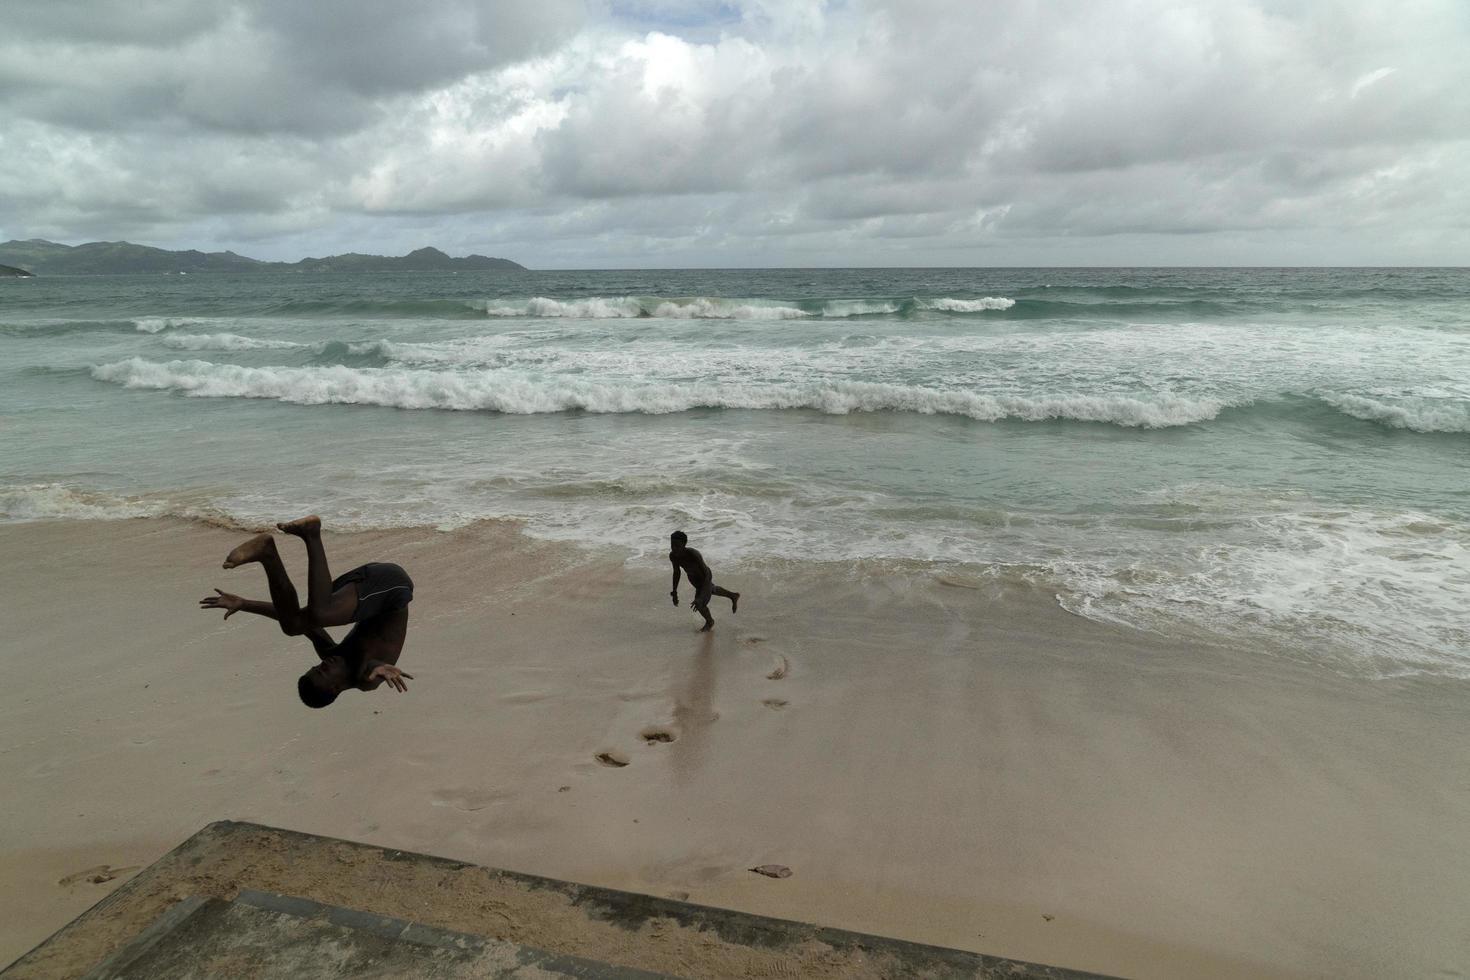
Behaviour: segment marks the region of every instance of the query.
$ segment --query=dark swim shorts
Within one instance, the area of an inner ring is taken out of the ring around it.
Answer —
[[[409,576],[399,565],[391,563],[368,563],[343,574],[333,581],[334,592],[350,584],[356,584],[358,604],[350,622],[361,622],[406,607],[413,598],[413,583]]]

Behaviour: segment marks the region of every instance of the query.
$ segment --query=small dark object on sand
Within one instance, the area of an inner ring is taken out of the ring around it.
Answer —
[[[790,868],[783,865],[767,864],[748,869],[751,871],[772,878],[786,878],[791,876],[792,872]]]

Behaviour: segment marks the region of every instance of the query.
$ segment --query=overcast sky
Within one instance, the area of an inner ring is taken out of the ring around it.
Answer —
[[[6,0],[0,43],[0,238],[123,239],[172,248],[228,249],[275,260],[353,250],[399,253],[424,245],[510,257],[533,267],[821,265],[1470,264],[1470,4],[1463,0],[1011,0],[736,0],[127,0]]]

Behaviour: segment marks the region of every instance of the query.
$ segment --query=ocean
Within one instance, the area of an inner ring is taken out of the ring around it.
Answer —
[[[946,575],[1042,586],[1075,615],[1167,634],[1204,635],[1364,676],[1470,675],[1470,269],[837,269],[535,272],[482,274],[118,276],[0,280],[0,521],[188,515],[256,523],[318,512],[335,528],[422,525],[449,528],[484,519],[519,519],[529,535],[624,550],[631,561],[658,562],[677,527],[716,564],[761,560],[933,564]]]

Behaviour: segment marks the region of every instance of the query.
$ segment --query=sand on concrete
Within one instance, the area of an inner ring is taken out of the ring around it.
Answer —
[[[293,683],[313,652],[260,618],[198,611],[211,586],[264,598],[260,570],[218,568],[242,531],[164,519],[0,526],[0,567],[5,577],[0,696],[0,964],[21,954],[129,877],[107,871],[148,864],[210,820],[237,818],[554,877],[1027,960],[1130,976],[1455,975],[1470,963],[1469,681],[1437,677],[1373,679],[1286,658],[1106,627],[1059,611],[1050,597],[1000,577],[957,576],[917,565],[771,563],[716,570],[744,595],[738,617],[716,602],[716,632],[700,637],[696,615],[668,604],[666,566],[528,540],[511,525],[326,535],[335,573],[372,559],[402,563],[418,584],[402,666],[417,678],[409,692],[348,693],[324,712],[301,706]],[[304,588],[303,549],[287,538],[281,550]],[[793,876],[778,881],[747,870],[766,863],[790,866]]]
[[[106,961],[102,974],[149,975],[156,968],[170,977],[389,976],[481,977],[511,975],[526,977],[634,977],[744,978],[797,977],[814,980],[1081,980],[1100,976],[1051,967],[566,882],[243,822],[219,821],[202,829],[4,971],[5,980],[37,980],[86,974],[92,965]]]

